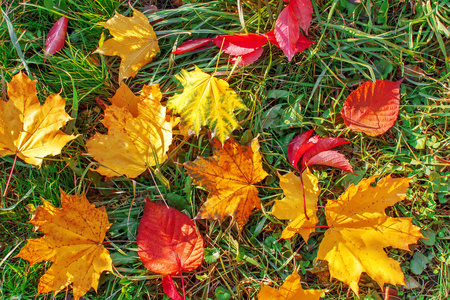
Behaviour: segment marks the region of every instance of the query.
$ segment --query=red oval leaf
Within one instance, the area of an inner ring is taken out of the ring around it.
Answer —
[[[298,20],[298,25],[307,33],[307,29],[310,25],[312,18],[313,8],[312,4],[310,0],[291,0],[288,5],[289,9],[291,9],[293,13]]]
[[[262,55],[264,48],[261,48],[263,47],[257,49],[252,52],[245,55],[233,57],[230,61],[234,64],[239,57],[241,58],[237,65],[240,66],[245,66],[253,63],[254,62]]]
[[[162,279],[163,290],[164,292],[170,299],[175,300],[183,300],[183,298],[177,291],[175,285],[171,276],[164,276]]]
[[[329,166],[339,168],[347,172],[353,173],[353,169],[349,162],[345,157],[344,155],[336,151],[330,150],[326,151],[324,151],[317,154],[310,159],[307,163],[308,166],[316,164]]]
[[[221,47],[224,52],[231,55],[236,56],[240,56],[248,54],[253,52],[267,43],[267,38],[262,35],[251,33],[247,34],[243,34],[225,35],[216,36],[213,40],[216,46]]]
[[[355,131],[363,132],[370,136],[376,136],[384,133],[394,125],[398,117],[400,101],[400,85],[403,80],[395,82],[384,80],[376,80],[376,83],[369,81],[364,83],[349,95],[345,101],[341,114],[347,126]]]
[[[209,38],[200,38],[198,39],[192,39],[182,43],[181,45],[177,47],[175,51],[171,52],[171,54],[181,54],[192,51],[206,48],[208,48],[203,46],[205,46],[213,41],[213,39]]]
[[[197,231],[194,222],[187,216],[174,208],[157,204],[147,200],[145,206],[145,210],[138,229],[137,241],[139,257],[147,268],[153,272],[165,275],[175,275],[180,273],[180,271],[190,271],[199,267],[203,259],[203,240]]]
[[[341,145],[349,143],[343,139],[334,137],[324,137],[326,138],[321,138],[310,148],[306,151],[301,160],[301,165],[303,169],[306,165],[310,165],[310,159],[320,153]]]
[[[68,18],[64,16],[59,19],[52,27],[49,32],[46,39],[45,46],[44,54],[47,56],[53,55],[53,54],[61,49],[64,45],[68,22]]]
[[[300,31],[298,21],[296,17],[290,8],[287,7],[283,9],[278,18],[275,25],[274,34],[277,42],[279,46],[283,51],[289,61],[291,61],[296,52],[296,45],[298,40],[300,36]]]

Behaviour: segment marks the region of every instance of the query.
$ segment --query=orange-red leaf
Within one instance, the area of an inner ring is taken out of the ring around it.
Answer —
[[[252,211],[256,206],[259,210],[261,206],[257,188],[252,185],[262,180],[268,175],[262,168],[262,160],[259,151],[259,143],[255,138],[250,145],[244,146],[235,142],[233,138],[229,138],[225,143],[223,147],[219,140],[215,139],[211,142],[214,150],[214,156],[206,158],[199,157],[193,162],[186,162],[184,165],[189,175],[193,178],[195,183],[202,186],[210,193],[207,200],[203,205],[200,210],[197,218],[204,218],[223,221],[227,216],[234,216],[240,231],[243,227]]]
[[[138,229],[137,241],[138,247],[138,253],[142,261],[147,268],[153,272],[165,275],[174,275],[178,274],[182,271],[190,271],[199,267],[203,259],[203,240],[201,236],[198,232],[193,221],[187,216],[174,208],[163,205],[157,204],[147,200],[145,206],[145,210]]]
[[[363,132],[370,136],[376,136],[384,133],[394,125],[398,117],[400,101],[400,85],[402,80],[395,82],[384,80],[376,80],[375,83],[371,81],[366,82],[350,94],[345,101],[341,114],[347,126],[356,131]]]

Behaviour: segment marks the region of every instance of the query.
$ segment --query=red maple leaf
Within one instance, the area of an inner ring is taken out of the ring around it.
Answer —
[[[345,101],[341,114],[347,126],[356,131],[363,132],[370,136],[376,136],[384,133],[394,125],[398,117],[400,101],[400,87],[402,80],[395,82],[387,80],[376,80],[376,82],[369,81],[364,83],[349,95]]]

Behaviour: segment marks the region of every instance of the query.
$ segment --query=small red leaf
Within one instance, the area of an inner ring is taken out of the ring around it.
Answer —
[[[321,165],[325,165],[333,167],[339,168],[347,172],[353,173],[353,169],[349,162],[345,157],[344,155],[336,151],[331,150],[325,151],[324,151],[317,154],[308,160],[307,165],[308,166],[317,164]]]
[[[238,64],[236,65],[241,66],[245,66],[251,64],[257,60],[262,54],[264,50],[262,47],[257,49],[252,52],[245,55],[240,56],[236,56],[231,59],[230,62],[235,63],[238,58],[240,57],[240,60]]]
[[[400,87],[402,80],[395,82],[384,80],[376,80],[375,83],[371,81],[366,82],[360,86],[348,96],[344,103],[341,113],[346,125],[350,128],[355,131],[363,132],[370,136],[376,136],[384,133],[394,125],[398,117],[400,101]]]
[[[305,36],[300,33],[299,34],[299,38],[297,41],[295,48],[295,53],[298,53],[303,51],[309,47],[313,42],[307,39]],[[275,36],[274,31],[275,30],[273,30],[264,34],[267,38],[269,41],[269,42],[278,47],[281,48],[278,43]]]
[[[201,38],[197,39],[192,39],[182,43],[181,45],[177,47],[175,51],[171,52],[171,54],[181,54],[192,51],[207,48],[206,45],[213,42],[213,38]]]
[[[324,137],[326,138],[321,138],[307,151],[306,151],[301,160],[301,165],[303,169],[306,165],[310,165],[310,164],[309,160],[321,152],[326,151],[332,148],[345,144],[349,143],[343,139],[339,138],[331,137]]]
[[[309,130],[300,134],[293,138],[293,140],[289,143],[288,150],[288,159],[289,163],[295,167],[296,167],[295,158],[296,157],[300,147],[308,141],[313,132],[313,130]],[[298,158],[297,161],[298,163]]]
[[[68,24],[68,18],[64,16],[63,16],[53,25],[48,34],[46,39],[44,53],[47,56],[53,55],[54,53],[58,51],[64,46],[65,38],[66,33]]]
[[[175,300],[183,300],[183,298],[177,291],[175,285],[171,276],[164,276],[162,279],[163,290],[164,292],[170,299]]]
[[[147,200],[145,204],[145,210],[138,229],[137,241],[139,257],[148,269],[156,273],[167,275],[175,275],[180,273],[180,269],[183,271],[190,271],[199,267],[203,259],[203,240],[197,231],[194,222],[187,216],[174,208],[157,204]]]
[[[312,18],[313,8],[312,4],[310,0],[291,0],[288,5],[289,8],[298,20],[298,25],[307,33],[307,29],[310,25]]]
[[[275,33],[274,35],[274,30],[272,30],[266,33],[264,33],[264,36],[266,36],[269,42],[276,46],[280,48],[279,44],[278,43],[276,40]]]
[[[287,7],[283,9],[278,18],[275,25],[274,34],[277,42],[279,46],[283,51],[289,61],[291,61],[296,52],[296,45],[300,35],[299,25],[296,17],[290,8]]]
[[[247,34],[224,35],[216,36],[213,40],[216,46],[221,47],[224,52],[231,55],[236,56],[242,56],[253,52],[267,43],[267,38],[262,35],[251,33]]]

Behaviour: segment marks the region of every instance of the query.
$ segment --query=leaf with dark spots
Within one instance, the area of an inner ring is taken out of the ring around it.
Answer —
[[[174,275],[179,274],[183,271],[191,271],[199,267],[203,259],[203,240],[194,223],[188,216],[171,207],[154,203],[150,200],[146,200],[144,213],[138,228],[137,242],[138,246],[138,255],[146,267],[153,272],[165,275]]]
[[[210,193],[207,200],[200,209],[198,216],[195,218],[201,218],[212,219],[221,221],[230,216],[234,217],[241,231],[248,218],[254,208],[261,208],[260,200],[257,189],[253,184],[262,181],[268,174],[262,169],[262,160],[257,139],[253,140],[250,145],[245,146],[241,145],[230,138],[224,143],[223,147],[219,140],[215,139],[212,142],[214,153],[212,157],[205,158],[199,157],[193,162],[188,162],[184,163],[185,168],[196,184],[200,185]]]

